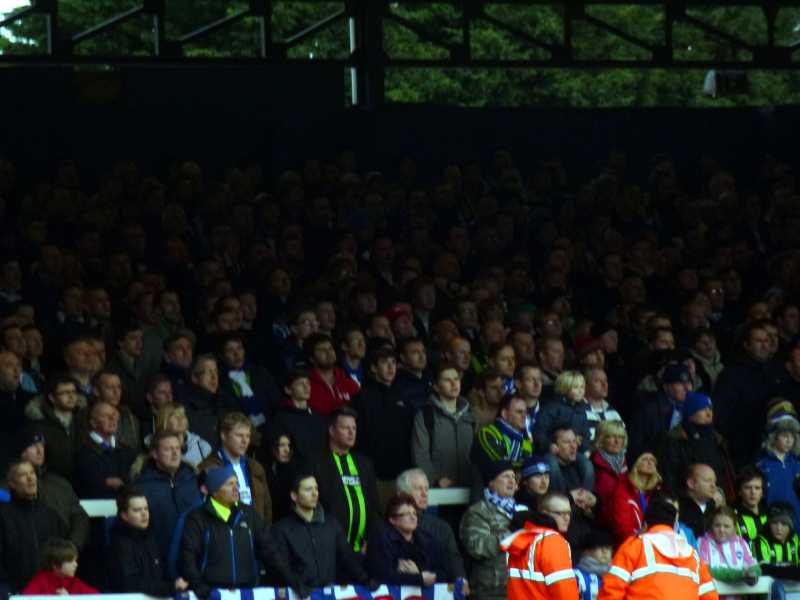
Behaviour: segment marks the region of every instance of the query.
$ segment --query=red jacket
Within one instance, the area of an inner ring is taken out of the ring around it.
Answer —
[[[55,595],[58,589],[63,588],[71,595],[80,594],[101,594],[98,590],[86,584],[76,577],[64,577],[51,570],[42,570],[35,575],[21,592],[22,595]]]
[[[337,409],[350,404],[353,398],[360,391],[360,386],[339,367],[334,367],[334,385],[331,387],[316,368],[309,369],[309,376],[311,387],[309,406],[314,413],[325,416]]]
[[[595,451],[591,457],[591,461],[594,467],[595,477],[594,492],[602,506],[612,501],[613,494],[621,480],[626,478],[627,465],[621,474],[617,474],[600,454],[601,453]]]
[[[605,503],[604,514],[604,520],[613,535],[616,544],[622,543],[626,538],[638,534],[644,522],[644,510],[651,493],[647,492],[642,493],[636,489],[627,476],[623,476],[611,497],[611,502]],[[641,504],[644,499],[645,505]]]

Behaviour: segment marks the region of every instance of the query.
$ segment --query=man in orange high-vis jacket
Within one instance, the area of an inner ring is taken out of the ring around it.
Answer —
[[[508,553],[508,570],[507,593],[508,600],[578,600],[578,586],[572,566],[570,547],[563,535],[569,525],[571,514],[571,506],[566,496],[560,493],[549,493],[541,500],[541,514],[530,511],[515,515],[514,523],[522,522],[523,528],[508,536],[501,543],[501,548]]]
[[[683,535],[674,530],[678,517],[678,508],[667,497],[659,495],[651,499],[644,516],[647,529],[644,533],[628,538],[619,548],[613,558],[609,572],[605,575],[597,600],[720,600],[708,569]]]

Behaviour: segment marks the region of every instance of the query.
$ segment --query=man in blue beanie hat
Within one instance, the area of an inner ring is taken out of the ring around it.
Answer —
[[[680,490],[687,465],[698,463],[709,465],[715,472],[717,481],[722,489],[732,497],[735,489],[734,474],[729,456],[728,443],[713,425],[713,406],[711,398],[707,395],[699,392],[688,392],[681,408],[682,416],[681,422],[670,430],[659,449],[658,456],[659,471],[663,479],[663,486],[677,493]]]
[[[302,597],[307,597],[308,591],[286,563],[268,533],[266,525],[250,506],[240,502],[237,477],[231,465],[209,469],[206,474],[207,499],[201,507],[195,509],[187,516],[180,548],[179,571],[199,598],[219,600],[219,589],[252,588],[264,583],[273,584],[288,584]],[[259,560],[267,568],[267,582],[259,581]]]

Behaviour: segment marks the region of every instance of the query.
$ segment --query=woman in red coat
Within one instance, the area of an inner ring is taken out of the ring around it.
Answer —
[[[605,520],[617,544],[621,544],[628,537],[638,533],[644,522],[644,513],[651,494],[658,489],[661,483],[661,478],[657,469],[657,460],[651,452],[643,452],[636,460],[633,466],[621,480],[612,497],[612,501],[606,504]]]
[[[603,504],[611,502],[613,494],[620,481],[624,478],[627,471],[627,466],[625,458],[625,452],[628,438],[624,423],[619,420],[609,420],[598,423],[594,445],[595,449],[591,457],[595,473],[594,492],[601,506],[601,513]]]
[[[22,591],[22,595],[64,595],[87,594],[97,594],[101,593],[74,576],[78,565],[78,551],[76,546],[69,540],[55,538],[47,541],[43,549],[43,564],[45,568],[37,573]]]

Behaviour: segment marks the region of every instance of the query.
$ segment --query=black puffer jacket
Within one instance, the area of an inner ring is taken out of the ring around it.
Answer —
[[[42,547],[47,540],[53,537],[66,537],[68,532],[65,524],[56,512],[38,500],[30,501],[13,498],[10,503],[0,505],[0,584],[6,584],[10,593],[19,592],[39,569]]]
[[[191,589],[201,598],[206,598],[214,587],[227,589],[255,587],[259,585],[259,560],[264,563],[267,571],[267,583],[289,582],[292,587],[296,579],[278,551],[275,543],[269,534],[263,520],[248,505],[240,504],[233,509],[226,523],[217,513],[208,499],[204,505],[190,512],[186,520],[180,547],[179,572],[189,583]]]
[[[115,593],[140,593],[158,597],[172,596],[175,592],[174,583],[166,581],[164,566],[161,559],[157,542],[150,529],[142,530],[130,527],[123,520],[117,520],[112,531],[111,547],[108,557],[109,580]]]
[[[341,526],[335,519],[326,519],[322,507],[317,507],[312,522],[307,522],[294,512],[274,525],[271,532],[285,560],[306,585],[314,588],[328,586],[338,582],[347,582],[357,584],[367,584],[368,576],[358,557],[349,545]]]

